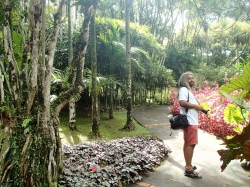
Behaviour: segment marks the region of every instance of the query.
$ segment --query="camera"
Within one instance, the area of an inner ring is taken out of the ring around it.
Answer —
[[[209,110],[203,109],[202,108],[202,112],[206,114],[208,114]]]

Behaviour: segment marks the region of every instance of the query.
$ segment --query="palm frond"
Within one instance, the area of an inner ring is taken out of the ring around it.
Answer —
[[[138,69],[141,73],[145,73],[145,69],[142,67],[137,59],[131,58],[131,61],[132,67],[135,67],[131,69]]]

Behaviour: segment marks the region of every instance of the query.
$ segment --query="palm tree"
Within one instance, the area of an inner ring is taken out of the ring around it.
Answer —
[[[73,56],[73,52],[72,35],[72,29],[71,12],[71,0],[67,0],[68,16],[68,67],[70,68],[72,64]],[[71,130],[75,130],[77,129],[76,124],[76,115],[75,102],[74,98],[71,98],[69,102],[69,129]]]
[[[91,91],[92,99],[92,128],[91,137],[100,137],[99,127],[100,123],[99,108],[98,96],[97,81],[97,63],[96,44],[96,38],[95,19],[95,11],[91,19],[91,23],[90,32],[91,32],[90,39],[90,44],[91,42],[90,49],[90,55],[92,74],[92,87]]]
[[[108,63],[109,68],[109,72],[106,72],[110,75],[113,75],[115,69],[117,65],[117,57],[121,56],[118,54],[120,54],[117,49],[116,46],[116,44],[118,43],[114,42],[119,40],[119,29],[115,26],[117,25],[112,25],[112,28],[106,33],[107,35],[101,33],[99,37],[104,44],[106,48],[107,52],[107,54],[109,61],[109,65]],[[109,119],[113,119],[114,118],[113,113],[113,102],[114,96],[113,98],[114,87],[113,82],[110,82],[109,89]]]
[[[132,117],[132,83],[131,64],[131,53],[130,32],[130,14],[131,0],[126,0],[126,18],[125,22],[126,32],[125,30],[126,38],[126,63],[127,77],[126,81],[127,81],[126,91],[127,95],[127,120],[125,126],[122,128],[128,130],[133,130],[135,129],[135,125],[131,122],[133,122]]]
[[[105,76],[111,76],[115,75],[116,80],[122,79],[122,80],[126,79],[126,77],[123,73],[127,71],[126,64],[126,47],[122,42],[120,36],[120,32],[119,27],[116,23],[111,21],[110,26],[109,24],[110,27],[107,32],[100,33],[99,38],[101,42],[102,47],[100,50],[107,56],[105,59],[101,59],[102,63],[99,64],[99,68]],[[142,73],[146,70],[142,67],[141,62],[148,63],[150,60],[149,54],[145,51],[137,47],[131,47],[130,51],[133,58],[130,59],[131,63],[131,67],[133,67],[133,73]],[[112,119],[113,117],[113,108],[114,88],[115,86],[113,82],[110,82],[109,89],[109,118]]]

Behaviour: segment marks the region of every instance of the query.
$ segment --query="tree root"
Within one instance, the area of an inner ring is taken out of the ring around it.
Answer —
[[[89,133],[88,137],[92,139],[96,139],[101,138],[101,136],[99,132],[97,133],[92,132],[90,133]]]
[[[127,124],[121,129],[119,130],[121,131],[131,131],[136,130],[136,128],[134,124],[132,123],[128,124]]]
[[[13,166],[13,164],[10,164],[4,171],[3,176],[1,182],[3,182],[5,180],[7,173]]]

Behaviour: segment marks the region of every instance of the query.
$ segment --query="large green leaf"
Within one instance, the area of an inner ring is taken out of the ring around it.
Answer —
[[[238,77],[236,78],[232,78],[230,79],[230,83],[225,85],[222,85],[219,90],[219,93],[223,95],[224,94],[220,91],[223,91],[228,93],[232,93],[233,91],[241,89],[243,91],[250,91],[250,62],[249,62],[244,66],[242,74]]]
[[[221,86],[219,90],[219,93],[224,96],[231,101],[238,105],[241,109],[242,115],[246,116],[246,115],[250,109],[250,105],[246,103],[245,104],[245,100],[249,100],[250,98],[249,94],[250,92],[250,62],[249,62],[244,66],[242,74],[239,77],[230,79],[230,83],[225,85]],[[244,127],[242,133],[239,134],[230,139],[224,141],[228,149],[226,150],[218,150],[219,155],[221,156],[221,161],[222,159],[223,163],[221,167],[222,171],[223,171],[230,162],[231,160],[239,158],[245,158],[244,155],[242,157],[242,153],[244,142],[250,140],[250,125],[246,123],[246,127]],[[236,109],[237,108],[233,108],[233,105],[229,104],[226,109],[224,113],[224,119],[231,124],[235,124],[239,123],[241,119],[240,115]],[[239,132],[242,130],[239,128],[234,128],[234,130]],[[233,95],[231,95],[234,91],[238,91],[238,93]]]
[[[224,91],[220,90],[219,89],[219,93],[224,96],[229,100],[232,102],[236,103],[239,107],[244,108],[242,109],[250,110],[250,105],[245,103],[243,98],[241,97],[234,97],[228,93]]]
[[[229,104],[229,106],[228,104],[224,111],[224,120],[228,123],[232,125],[236,125],[240,123],[244,119],[238,107],[233,104]]]

